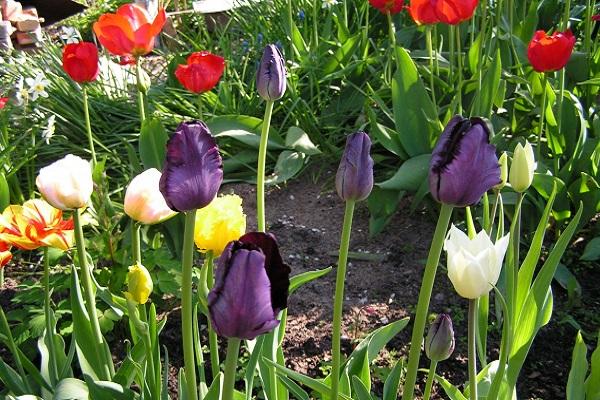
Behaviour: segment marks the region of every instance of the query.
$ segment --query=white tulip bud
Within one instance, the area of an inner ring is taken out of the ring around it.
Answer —
[[[75,155],[69,154],[63,158],[41,169],[36,180],[36,186],[46,201],[56,208],[63,210],[82,208],[86,206],[90,199],[93,188],[92,170],[89,162]]]

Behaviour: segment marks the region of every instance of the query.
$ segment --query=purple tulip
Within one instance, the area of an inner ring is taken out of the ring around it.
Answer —
[[[264,100],[271,101],[279,99],[284,95],[286,88],[286,77],[285,62],[279,49],[273,44],[269,44],[264,50],[257,73],[256,82],[257,91]]]
[[[366,199],[369,195],[373,186],[373,161],[370,155],[371,142],[369,136],[364,132],[358,132],[348,136],[345,149],[336,176],[336,187],[338,194],[342,200],[347,201],[349,200],[358,201]]]
[[[479,118],[466,119],[461,116],[456,116],[451,119],[438,141],[433,151],[429,171],[429,185],[432,196],[439,202],[459,207],[467,206],[478,202],[483,194],[501,182],[501,173],[495,146],[489,143],[490,132],[485,122]]]
[[[237,338],[250,340],[273,329],[279,322],[276,318],[279,311],[287,307],[290,267],[283,263],[274,235],[265,233],[254,232],[243,235],[239,240],[229,243],[218,260],[215,283],[208,296],[209,315],[214,329],[220,336]]]
[[[205,207],[215,198],[223,179],[222,160],[215,141],[205,123],[198,121],[181,123],[167,143],[167,155],[159,185],[160,191],[164,197],[168,206],[175,211],[184,212]]]
[[[432,324],[429,329],[425,344],[426,353],[430,360],[439,361],[447,360],[454,350],[455,344],[454,332],[452,321],[449,315],[445,314],[439,314],[436,319]]]

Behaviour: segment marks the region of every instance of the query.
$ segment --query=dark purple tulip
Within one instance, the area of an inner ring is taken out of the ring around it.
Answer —
[[[286,88],[286,77],[285,62],[279,49],[273,44],[269,44],[264,50],[257,73],[256,82],[257,91],[264,100],[271,101],[279,99],[284,95]]]
[[[450,357],[455,347],[455,341],[452,321],[449,315],[445,314],[439,314],[436,319],[432,324],[429,329],[425,344],[426,353],[430,360],[439,361],[443,361]]]
[[[373,186],[373,161],[370,155],[371,142],[369,136],[364,132],[358,132],[348,136],[345,149],[336,176],[336,187],[338,194],[342,200],[348,201],[349,200],[358,201],[366,199],[369,195]]]
[[[287,307],[290,267],[284,264],[280,255],[277,243],[273,235],[264,233],[253,232],[244,235],[238,240],[229,243],[218,260],[215,283],[208,296],[209,315],[214,329],[220,336],[237,338],[250,340],[273,329],[279,322],[276,318],[279,311]]]
[[[432,196],[439,202],[459,207],[467,206],[478,202],[483,194],[501,182],[501,172],[495,146],[489,143],[490,132],[485,122],[479,118],[466,119],[461,116],[455,116],[449,122],[438,141],[433,151],[429,171],[429,185]]]
[[[169,207],[175,211],[184,212],[205,207],[214,199],[223,180],[222,160],[215,141],[206,125],[200,121],[182,122],[167,143],[167,155],[160,181],[159,188]]]

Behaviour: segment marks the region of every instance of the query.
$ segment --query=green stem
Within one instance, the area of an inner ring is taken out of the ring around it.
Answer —
[[[211,370],[213,379],[217,376],[220,371],[219,348],[217,335],[212,326],[210,319],[208,319],[208,325],[209,343],[211,366]],[[214,259],[212,251],[206,252],[206,263],[207,273],[206,277],[207,283],[207,287],[210,291],[214,284]]]
[[[539,119],[538,134],[538,139],[536,159],[539,162],[541,162],[541,156],[542,138],[544,127],[545,113],[547,97],[546,93],[547,79],[546,74],[542,73],[541,85],[542,87],[542,97],[540,113]]]
[[[140,57],[136,58],[136,77],[137,81],[138,101],[139,112],[140,118],[140,122],[143,123],[146,118],[145,106],[144,95],[143,91],[141,90],[142,86],[141,66]]]
[[[187,388],[187,398],[191,400],[197,400],[198,396],[196,382],[196,370],[194,354],[193,331],[193,315],[192,292],[193,268],[194,244],[194,233],[196,210],[185,212],[185,221],[182,266],[183,271],[182,276],[182,332],[185,372]]]
[[[468,327],[468,359],[469,377],[470,385],[469,383],[470,400],[478,400],[477,387],[477,373],[476,356],[477,358],[476,349],[477,312],[478,306],[478,299],[470,299],[469,302]]]
[[[499,190],[495,190],[495,197],[494,202],[490,216],[488,226],[486,227],[486,231],[491,238],[491,236],[492,230],[496,216],[499,200],[501,196]],[[500,219],[504,216],[500,215],[499,217]]]
[[[202,100],[202,96],[199,94],[198,93],[197,100],[197,108],[198,116],[199,120],[203,121],[203,111]]]
[[[87,261],[87,256],[84,239],[83,231],[80,219],[81,209],[76,209],[73,214],[75,231],[75,240],[77,249],[77,253],[81,271],[81,280],[82,282],[86,308],[89,316],[95,343],[91,344],[101,354],[100,358],[107,358],[106,351],[104,351],[105,342],[101,332],[96,306],[94,286],[92,280],[92,272]],[[112,360],[104,359],[105,365],[106,379],[110,379],[112,367],[111,369]]]
[[[224,380],[223,385],[222,398],[221,400],[234,400],[236,371],[238,356],[241,340],[237,338],[229,338],[228,341],[227,352],[225,364]]]
[[[332,374],[331,387],[332,393],[331,400],[337,400],[339,391],[339,382],[341,359],[340,349],[341,345],[341,327],[343,312],[344,284],[345,282],[347,261],[355,202],[351,200],[346,201],[343,225],[340,244],[336,281],[334,304],[332,342]]]
[[[30,392],[32,391],[31,387],[23,366],[19,352],[19,350],[15,342],[3,309],[0,305],[0,324],[1,328],[0,331],[4,331],[4,335],[6,338],[6,344],[10,351],[20,376],[24,384],[27,391]]]
[[[448,39],[449,45],[449,77],[448,81],[452,84],[454,83],[454,79],[455,57],[455,26],[450,24],[449,28],[449,41]]]
[[[476,235],[476,231],[474,223],[470,206],[465,207],[466,220],[467,226],[469,239],[474,239]]]
[[[510,229],[510,242],[512,245],[512,259],[507,264],[507,299],[508,309],[512,316],[516,316],[517,286],[517,282],[519,266],[520,231],[521,209],[523,198],[523,193],[518,193],[517,202],[515,208],[515,213],[513,223]]]
[[[262,125],[262,129],[259,148],[257,175],[257,223],[259,232],[266,232],[265,211],[264,185],[265,177],[266,161],[268,138],[269,131],[274,102],[269,100],[266,103],[265,113]]]
[[[491,226],[492,222],[490,218],[489,199],[488,192],[484,193],[482,201],[483,205],[483,229],[488,233],[488,237],[490,234]]]
[[[141,252],[140,229],[141,227],[139,223],[132,221],[132,254],[134,258],[134,264],[141,263]]]
[[[437,268],[442,250],[444,241],[453,210],[452,205],[442,204],[438,220],[429,253],[424,272],[423,280],[421,286],[413,328],[405,383],[402,400],[412,400],[414,396],[414,391],[419,363],[421,348],[428,310]]]
[[[401,70],[400,58],[397,52],[396,32],[392,16],[390,12],[387,12],[386,15],[388,23],[388,31],[389,35],[390,45],[392,49],[392,56],[396,65],[397,71]],[[389,81],[390,83],[393,76],[393,72],[390,74]]]
[[[429,400],[431,393],[432,388],[435,377],[435,373],[437,365],[437,361],[433,360],[431,360],[426,383],[424,394],[423,396],[423,400]]]
[[[311,50],[315,52],[316,53],[319,43],[319,35],[318,24],[319,20],[318,16],[321,4],[322,4],[321,0],[313,0],[313,10],[312,8],[313,16],[313,40],[313,45]]]
[[[565,68],[562,68],[559,72],[559,93],[557,105],[558,109],[557,121],[558,133],[559,138],[562,133],[562,107],[564,94],[565,78]],[[570,15],[571,0],[566,0],[565,7],[565,12],[562,23],[562,31],[564,31],[568,28],[568,24]],[[558,174],[559,165],[555,169],[554,173]],[[555,154],[555,161],[558,162],[558,158]]]
[[[426,44],[429,58],[430,78],[430,87],[433,103],[435,105],[437,105],[436,98],[434,83],[434,63],[432,43],[432,26],[428,25],[426,28]]]
[[[84,115],[86,126],[86,131],[88,138],[93,164],[93,166],[97,166],[97,160],[95,151],[94,146],[91,125],[89,110],[89,104],[88,99],[87,86],[84,84],[82,89],[83,93],[83,97]]]
[[[462,96],[463,74],[463,64],[461,44],[461,39],[462,41],[460,30],[460,25],[456,25],[456,33],[457,55],[457,59],[458,63],[457,67],[458,79],[457,102],[458,102],[458,113],[462,115]]]
[[[50,356],[49,354],[50,371],[51,377],[58,379],[58,368],[56,362],[56,354],[53,335],[54,334],[53,323],[51,313],[50,277],[50,266],[47,246],[45,246],[43,258],[44,262],[44,273],[43,277],[44,295],[44,304],[45,324],[47,343]]]

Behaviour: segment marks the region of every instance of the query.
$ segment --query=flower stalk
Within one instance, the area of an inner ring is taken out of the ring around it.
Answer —
[[[427,379],[423,397],[423,400],[429,400],[430,398],[432,388],[435,377],[435,374],[438,362],[435,360],[431,360]]]
[[[88,96],[87,89],[87,85],[83,84],[82,92],[83,94],[83,99],[84,115],[86,126],[86,131],[88,138],[93,165],[95,167],[97,164],[97,160],[93,140],[90,117],[89,108]]]
[[[266,232],[265,204],[265,197],[264,193],[265,187],[265,179],[266,161],[268,138],[274,103],[272,100],[267,100],[266,103],[265,113],[263,121],[259,149],[257,175],[257,224],[259,232]]]
[[[49,275],[50,277],[50,267],[48,246],[44,246],[43,262],[44,262],[43,284],[44,288],[44,311],[46,335],[48,339],[47,344],[49,348],[50,357],[49,358],[50,376],[58,378],[58,368],[56,362],[56,357],[55,344],[53,336],[54,332],[53,325],[53,317],[51,317],[51,305],[50,282]]]
[[[211,369],[213,379],[219,374],[220,370],[219,349],[217,335],[213,328],[210,318],[208,321],[209,347],[210,351]],[[207,268],[206,281],[206,285],[209,290],[213,288],[214,284],[214,259],[212,251],[208,251],[206,254],[205,267]]]
[[[198,399],[196,380],[196,368],[194,354],[193,331],[193,318],[192,287],[193,266],[194,244],[194,231],[196,210],[192,210],[185,213],[185,221],[182,266],[183,271],[182,278],[182,332],[185,373],[187,388],[187,394],[189,399],[194,400]]]
[[[542,73],[541,79],[542,93],[541,106],[539,119],[538,130],[538,140],[536,152],[536,160],[541,160],[542,135],[544,130],[545,112],[547,100],[546,85],[547,87],[547,77],[545,73]]]
[[[478,299],[469,299],[468,326],[468,355],[469,383],[470,400],[478,400],[477,387],[477,369],[476,360],[477,356],[476,343],[477,319]]]
[[[138,100],[138,104],[140,119],[141,124],[145,121],[146,117],[144,93],[142,90],[143,81],[142,83],[142,75],[141,62],[140,57],[136,57],[136,78],[137,82]]]
[[[432,25],[428,25],[426,28],[426,43],[428,54],[429,59],[430,75],[430,87],[433,104],[437,106],[436,98],[434,82],[434,62],[432,42]]]
[[[224,381],[223,385],[222,400],[234,400],[235,384],[236,370],[238,358],[239,351],[241,340],[237,338],[229,338],[228,341],[227,354],[225,364]]]

